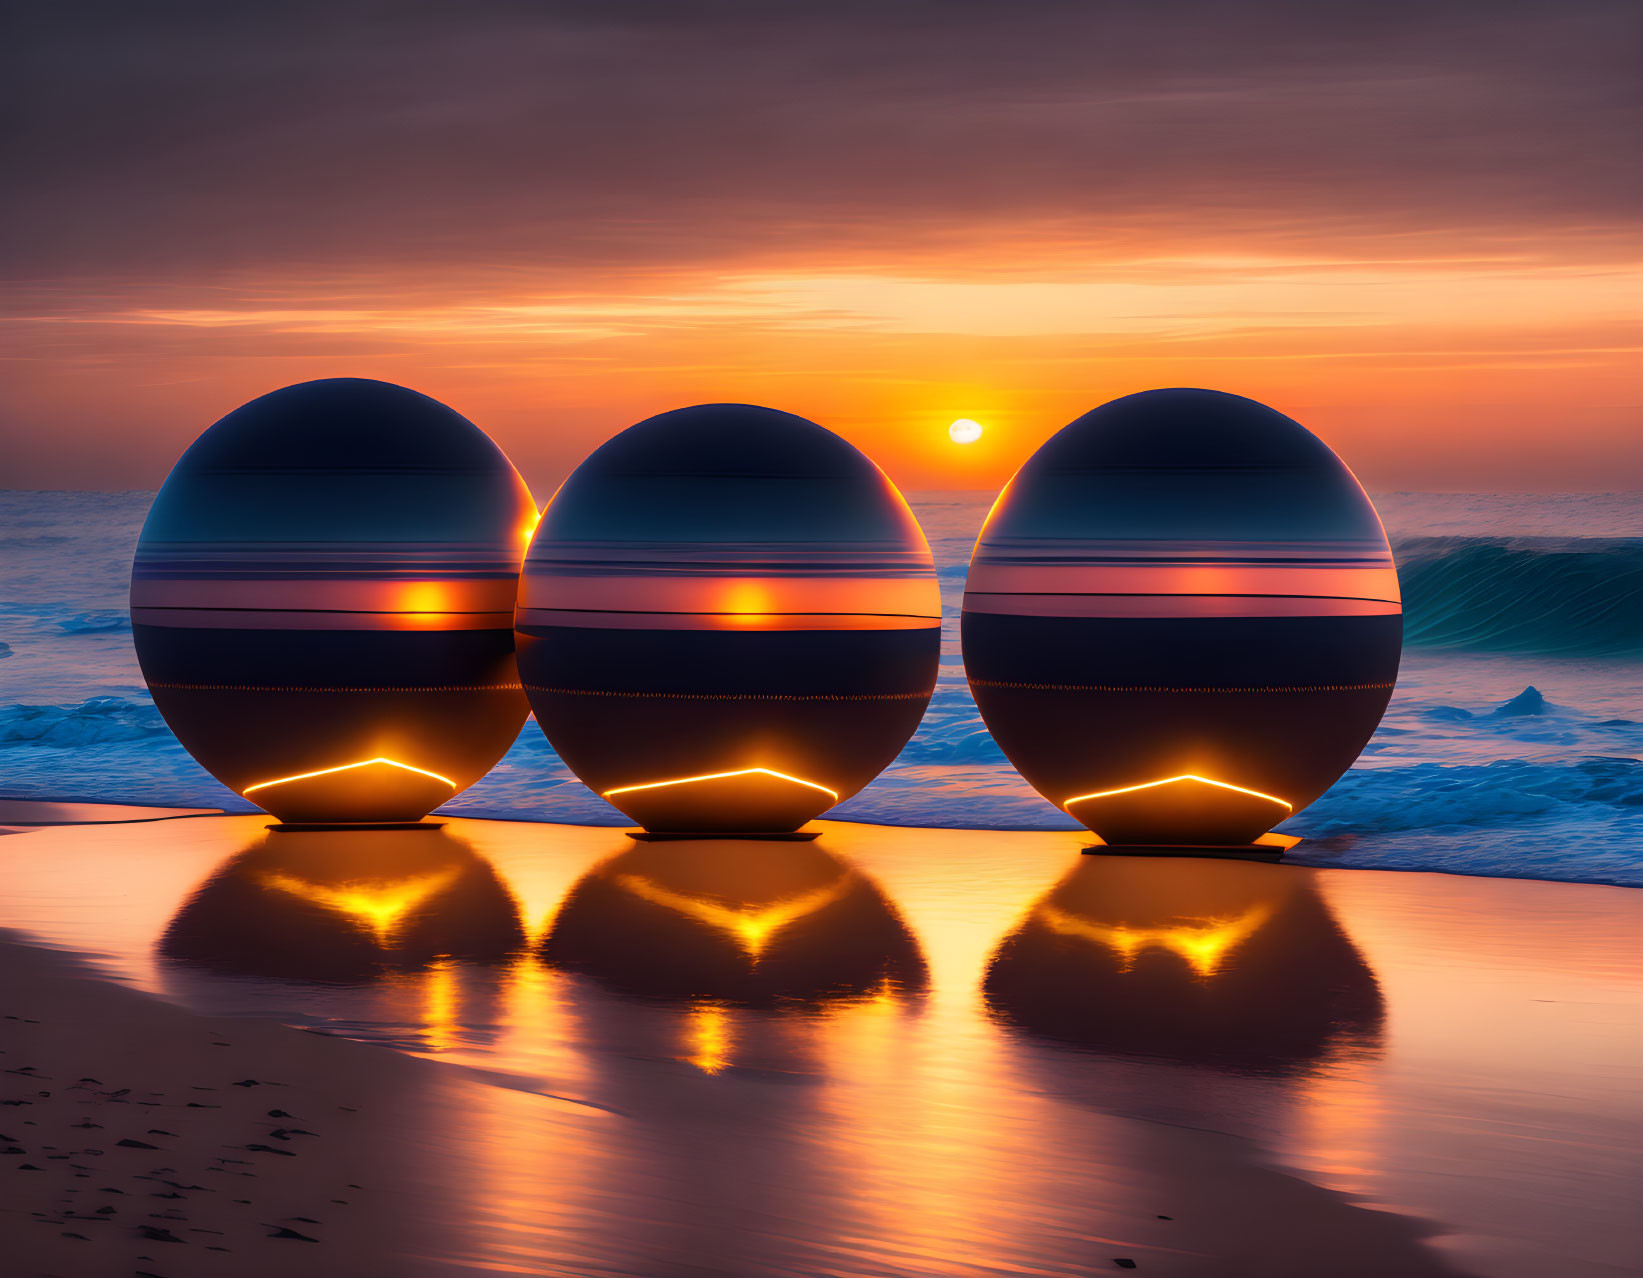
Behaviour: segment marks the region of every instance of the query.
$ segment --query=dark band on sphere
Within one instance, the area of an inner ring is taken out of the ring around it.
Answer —
[[[1224,693],[1228,694],[1269,693],[1290,693],[1295,694],[1389,690],[1395,686],[1391,681],[1366,683],[1256,686],[1195,686],[1040,683],[982,679],[971,677],[968,682],[974,687],[1001,688],[1017,690],[1067,692],[1170,693]]]
[[[932,693],[924,690],[895,693],[821,694],[733,693],[702,693],[585,689],[547,686],[525,683],[526,691],[571,696],[578,696],[709,701],[774,701],[797,702],[846,701],[886,701],[928,699]]]

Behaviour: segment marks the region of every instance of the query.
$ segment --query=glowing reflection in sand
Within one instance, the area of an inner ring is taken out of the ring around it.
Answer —
[[[264,887],[283,892],[331,910],[370,932],[381,946],[390,944],[401,926],[420,907],[456,882],[461,875],[461,867],[452,868],[401,880],[385,880],[354,882],[335,887],[321,885],[281,872],[269,872],[259,875],[257,881]]]
[[[438,1053],[448,1051],[457,1041],[462,1025],[460,1010],[458,975],[454,962],[447,957],[430,965],[421,978],[422,994],[423,1039],[427,1052]]]
[[[703,1003],[690,1010],[685,1027],[687,1053],[683,1058],[706,1074],[717,1075],[730,1065],[734,1039],[729,1011],[715,1003]]]
[[[1108,925],[1092,922],[1047,903],[1037,911],[1038,920],[1058,934],[1077,937],[1111,948],[1120,955],[1125,971],[1138,954],[1152,947],[1172,952],[1184,959],[1200,977],[1212,977],[1235,948],[1257,931],[1271,917],[1271,907],[1257,904],[1235,918],[1204,920],[1169,926],[1135,927],[1123,924]]]
[[[1199,1127],[1243,1137],[1319,1182],[1382,1206],[1417,1207],[1484,1238],[1508,1212],[1531,1254],[1568,1218],[1567,1185],[1629,1165],[1614,1119],[1635,1116],[1636,901],[1620,889],[1076,854],[1084,834],[894,829],[827,823],[822,851],[883,892],[930,962],[927,993],[875,974],[852,995],[742,1006],[711,993],[689,1002],[637,996],[521,952],[499,889],[524,909],[535,942],[575,884],[633,849],[614,830],[451,820],[445,832],[267,835],[263,816],[26,833],[0,863],[0,921],[105,960],[142,986],[275,1018],[296,1013],[504,1075],[506,1087],[436,1070],[424,1121],[453,1157],[436,1172],[471,1267],[511,1273],[549,1266],[653,1273],[684,1230],[738,1260],[809,1272],[1077,1272],[1097,1236],[1118,1256],[1147,1241],[1162,1263],[1172,1221],[1144,1240],[1122,1230],[1173,1211],[1144,1170]],[[171,958],[154,943],[189,900],[211,945],[244,936],[261,913],[269,941],[345,939],[335,976],[225,967]],[[660,919],[742,971],[752,966],[733,917],[711,927],[622,888],[589,928],[640,948]],[[741,898],[708,891],[707,874],[661,877],[691,845],[647,845],[646,878],[725,907]],[[837,867],[772,875],[754,901],[766,909],[835,885]],[[1013,1021],[986,1015],[989,959],[1014,933],[1020,981],[991,995]],[[708,1227],[722,1204],[763,1212],[783,1230],[731,1238]],[[768,864],[767,846],[721,846],[727,889]],[[764,936],[762,975],[810,937],[799,919]],[[1459,1151],[1503,1170],[1480,1192],[1444,1173]],[[459,862],[476,898],[466,905],[429,883]],[[838,905],[815,923],[836,947],[858,930]],[[484,947],[450,920],[466,911],[514,953]],[[1373,989],[1386,987],[1391,1032],[1381,1033]],[[391,899],[416,884],[429,891],[421,905]],[[1258,905],[1273,913],[1240,939]]]
[[[580,1088],[592,1079],[593,1069],[586,1051],[587,1034],[574,1012],[565,976],[542,964],[525,951],[510,962],[502,973],[498,1015],[503,1027],[503,1044],[514,1060],[530,1060],[535,1071],[554,1080],[557,1090]]]
[[[871,1272],[1046,1272],[1031,1254],[1040,1205],[1066,1190],[1055,1152],[1071,1119],[1041,1098],[1000,1038],[975,1034],[975,996],[985,942],[1006,926],[1014,900],[984,901],[976,912],[950,908],[969,893],[930,874],[896,897],[930,959],[934,984],[927,997],[911,1000],[887,983],[865,997],[840,1002],[808,1030],[823,1068],[816,1121],[806,1155],[840,1185],[860,1186],[851,1203],[860,1214],[857,1232],[849,1237],[854,1263]],[[1098,1219],[1129,1195],[1126,1186],[1106,1188]],[[1003,1093],[1017,1098],[1006,1113],[990,1108],[989,1097]]]
[[[755,963],[782,929],[840,899],[852,885],[853,875],[845,873],[832,883],[802,895],[762,907],[730,907],[711,899],[673,891],[635,874],[618,874],[613,881],[627,891],[646,900],[703,922],[733,937]]]
[[[1378,1191],[1377,1178],[1381,1170],[1387,1108],[1370,1059],[1344,1053],[1299,1083],[1296,1093],[1296,1109],[1285,1132],[1285,1140],[1295,1149],[1297,1160],[1321,1183],[1348,1194],[1370,1197]]]

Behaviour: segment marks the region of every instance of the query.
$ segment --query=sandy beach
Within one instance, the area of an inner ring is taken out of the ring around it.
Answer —
[[[0,949],[7,994],[5,1239],[12,1272],[47,1275],[329,1273],[644,1273],[745,1272],[775,1259],[754,1230],[680,1219],[663,1228],[640,1220],[644,1252],[624,1263],[617,1255],[635,1247],[614,1238],[603,1262],[591,1238],[580,1240],[581,1260],[557,1252],[552,1243],[496,1245],[482,1219],[459,1208],[478,1186],[505,1180],[527,1150],[539,1156],[563,1142],[562,1126],[575,1125],[580,1138],[631,1142],[634,1118],[483,1084],[403,1055],[260,1022],[198,1017],[96,979],[75,963],[9,941]],[[1107,1139],[1148,1153],[1106,1238],[1088,1238],[1091,1272],[1130,1266],[1160,1273],[1303,1274],[1340,1269],[1338,1257],[1348,1251],[1365,1273],[1458,1273],[1422,1251],[1414,1222],[1351,1206],[1340,1198],[1258,1164],[1237,1140],[1109,1118]],[[839,1254],[796,1272],[905,1272],[920,1262],[913,1256],[894,1263]],[[457,1133],[492,1131],[510,1129],[516,1149],[495,1148]],[[962,1258],[929,1255],[925,1262],[966,1271]],[[527,1202],[541,1195],[541,1183],[512,1187]],[[636,1185],[633,1206],[642,1218],[653,1210]],[[552,1168],[546,1181],[574,1175],[572,1168]],[[1140,1198],[1171,1212],[1146,1214]]]
[[[1070,1274],[1626,1274],[1637,1266],[1638,903],[1625,889],[1276,866],[1081,856],[1076,835],[888,829],[826,822],[817,845],[635,845],[614,830],[469,820],[397,836],[271,835],[257,817],[210,817],[30,829],[0,840],[4,1025],[5,1245],[30,1274],[483,1273]]]
[[[10,1274],[285,1274],[304,1266],[331,1273],[392,1272],[382,1239],[404,1238],[417,1219],[403,1216],[402,1165],[389,1154],[432,1090],[425,1065],[402,1057],[261,1022],[208,1020],[96,979],[80,964],[9,942],[5,944],[4,1138],[7,1146],[4,1228]]]

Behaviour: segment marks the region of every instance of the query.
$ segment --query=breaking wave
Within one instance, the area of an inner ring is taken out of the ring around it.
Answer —
[[[1447,538],[1414,538],[1396,546],[1405,611],[1405,643],[1413,645],[1546,655],[1643,657],[1643,539]]]

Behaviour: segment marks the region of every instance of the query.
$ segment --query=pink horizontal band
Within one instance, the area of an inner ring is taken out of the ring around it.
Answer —
[[[423,613],[328,611],[293,609],[246,609],[158,608],[132,607],[131,614],[133,623],[189,629],[416,631],[513,629],[513,612]]]
[[[517,626],[597,628],[676,630],[688,631],[873,630],[939,629],[938,618],[853,613],[843,614],[793,613],[737,613],[733,614],[589,611],[521,607],[516,614]]]
[[[512,612],[518,587],[515,578],[393,580],[383,579],[133,579],[130,600],[133,608],[252,609],[394,613],[457,613]]]
[[[933,575],[920,577],[714,576],[553,575],[533,572],[522,578],[519,603],[523,610],[545,609],[579,611],[708,614],[861,614],[919,617],[940,620],[939,590]]]
[[[985,594],[1148,595],[1244,595],[1309,596],[1400,601],[1397,573],[1390,565],[1365,567],[1280,565],[1249,563],[1217,564],[1105,564],[1070,563],[1054,565],[980,563],[973,566],[967,581],[968,592]]]

